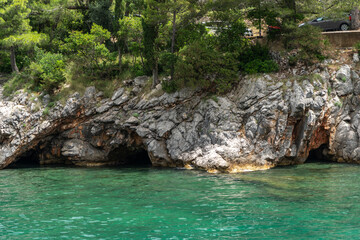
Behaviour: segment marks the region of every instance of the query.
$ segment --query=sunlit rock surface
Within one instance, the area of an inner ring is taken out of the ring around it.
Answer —
[[[35,107],[33,96],[22,91],[10,100],[6,100],[0,92],[0,167],[4,168],[29,151],[35,150],[41,163],[49,163],[53,161],[79,165],[94,166],[118,164],[131,153],[146,149],[153,166],[197,168],[215,171],[234,172],[265,169],[279,165],[301,164],[306,160],[311,150],[324,146],[321,155],[331,161],[360,163],[360,146],[359,142],[360,130],[360,79],[357,72],[348,65],[343,65],[339,70],[333,71],[326,68],[297,77],[282,74],[243,78],[236,89],[224,96],[209,96],[198,91],[185,90],[172,94],[155,94],[159,90],[154,90],[149,94],[140,95],[122,88],[115,90],[112,98],[106,99],[93,87],[89,87],[83,96],[74,93],[62,106],[59,102],[44,115],[44,105],[38,104],[45,100],[36,99],[37,103]],[[137,90],[141,90],[148,80],[143,76],[134,80],[132,84]]]

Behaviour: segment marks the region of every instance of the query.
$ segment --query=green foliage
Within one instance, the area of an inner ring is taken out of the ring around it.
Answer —
[[[30,49],[35,46],[47,40],[47,34],[39,34],[36,32],[31,32],[31,28],[28,17],[30,10],[27,6],[27,0],[2,0],[0,3],[0,47],[10,50],[11,54],[10,56],[11,60],[11,64],[12,70],[17,72],[19,71],[16,62],[16,52],[17,48]]]
[[[142,55],[143,49],[144,48],[143,43],[143,31],[142,27],[141,18],[137,17],[129,17],[125,16],[124,18],[119,20],[119,30],[117,34],[118,37],[118,41],[123,42],[124,44],[133,55],[138,56]]]
[[[169,75],[172,67],[173,66],[175,65],[178,59],[178,56],[169,52],[162,52],[160,56],[160,60],[159,62],[162,67],[163,70],[165,74]]]
[[[6,38],[3,38],[0,43],[4,46],[4,47],[9,48],[14,46],[27,48],[31,48],[47,40],[47,36],[44,34],[39,34],[35,32],[30,32],[32,33],[28,33],[19,35],[12,35]]]
[[[30,25],[33,31],[41,32],[49,36],[50,40],[47,50],[57,51],[59,49],[55,48],[57,42],[62,41],[67,37],[68,37],[68,33],[74,30],[80,30],[84,29],[83,23],[84,17],[84,13],[79,11],[73,10],[69,11],[62,5],[66,5],[65,4],[64,0],[39,1],[35,0],[35,1],[32,0],[30,6],[32,13],[29,15]],[[62,7],[58,7],[61,3]]]
[[[0,72],[21,71],[19,75],[15,75],[6,86],[6,92],[15,91],[22,87],[35,91],[62,92],[85,89],[87,85],[93,85],[110,95],[113,87],[122,80],[146,74],[155,76],[152,86],[158,85],[159,74],[169,76],[174,80],[162,82],[163,89],[169,93],[184,87],[194,87],[213,92],[222,93],[228,91],[236,81],[239,69],[244,74],[278,71],[278,66],[271,58],[268,48],[258,44],[252,45],[250,41],[243,36],[246,28],[244,15],[255,25],[281,26],[281,34],[277,36],[294,55],[288,60],[291,65],[295,65],[299,61],[310,63],[324,58],[326,45],[319,32],[307,28],[297,28],[297,21],[303,17],[298,13],[313,12],[321,12],[321,4],[312,0],[286,0],[276,1],[246,0],[212,0],[208,1],[198,0],[104,0],[78,1],[56,0],[0,0]],[[216,26],[216,32],[208,31],[206,24],[202,23],[203,19]],[[339,2],[324,0],[322,4],[339,8]],[[341,4],[353,7],[356,0]],[[36,46],[41,46],[42,50],[34,50]],[[360,51],[360,42],[356,48]]]
[[[332,90],[332,88],[329,86],[327,90],[329,96],[330,94],[331,96]]]
[[[99,1],[91,1],[89,5],[89,14],[90,22],[103,27],[104,28],[110,31],[113,28],[112,23],[112,16],[110,10],[110,6],[111,8],[112,1],[108,0],[103,0]]]
[[[29,89],[35,91],[45,91],[51,93],[61,85],[65,80],[64,72],[65,70],[65,64],[63,55],[44,51],[36,48],[36,55],[34,61],[20,74],[14,74],[9,82],[6,83],[4,89],[5,95],[9,95],[17,90],[22,88]]]
[[[248,40],[244,38],[244,34],[246,30],[246,28],[245,24],[242,20],[238,20],[236,21],[231,23],[231,25],[225,26],[220,29],[218,35],[218,40],[220,48],[222,51],[231,52],[238,51],[238,50],[243,48],[247,44]]]
[[[217,103],[218,103],[219,100],[217,96],[215,95],[213,95],[209,98],[211,99]]]
[[[14,73],[8,82],[5,83],[4,86],[3,94],[6,96],[9,96],[18,90],[24,88],[29,85],[28,83],[28,79],[22,76],[24,75],[20,74],[16,74]]]
[[[269,49],[265,46],[258,44],[254,44],[256,45],[251,45],[241,50],[240,51],[238,58],[240,63],[240,69],[249,74],[260,73],[265,73],[276,72],[280,69],[279,68],[278,64],[271,59],[271,57]]]
[[[262,73],[268,73],[275,72],[279,71],[279,67],[277,63],[272,60],[267,60],[263,61],[259,60],[253,60],[245,65],[245,67],[244,71],[249,74]]]
[[[296,66],[297,62],[298,61],[296,56],[292,55],[290,57],[289,55],[289,60],[288,61],[290,66]]]
[[[140,76],[144,76],[145,75],[143,70],[143,66],[141,64],[137,63],[136,63],[130,68],[131,70],[131,72],[134,77]]]
[[[10,53],[8,52],[0,51],[0,72],[3,73],[11,73],[10,55]]]
[[[343,104],[342,103],[341,101],[338,101],[334,103],[335,106],[339,108],[341,108]]]
[[[48,116],[49,114],[49,108],[47,107],[43,110],[43,114],[42,112],[43,116]]]
[[[157,24],[153,23],[150,20],[142,19],[143,37],[144,50],[143,53],[146,60],[145,69],[146,74],[151,74],[153,67],[156,63],[156,38],[157,40],[159,30],[157,29],[159,28]]]
[[[354,45],[354,47],[358,52],[359,54],[360,52],[360,41],[358,42]]]
[[[293,26],[289,26],[286,34],[284,34],[283,39],[285,47],[290,50],[297,50],[297,54],[295,57],[297,61],[305,62],[303,63],[308,64],[312,64],[319,60],[323,60],[326,51],[328,46],[328,42],[327,42],[322,34],[320,29],[310,25],[306,25],[302,27]],[[292,62],[296,61],[292,58]]]
[[[204,42],[194,42],[180,51],[180,57],[175,66],[175,77],[176,87],[171,83],[165,84],[164,90],[166,91],[170,89],[177,89],[183,87],[189,87],[206,89],[221,93],[231,90],[232,84],[236,82],[238,76],[237,73],[237,60],[230,54],[223,54],[211,48],[208,48]]]
[[[62,55],[43,51],[38,49],[35,59],[35,61],[30,64],[28,72],[32,81],[32,88],[35,89],[43,90],[47,92],[51,93],[61,85],[65,80],[64,72],[65,70],[65,64],[64,59]]]
[[[173,81],[162,81],[161,83],[163,91],[167,92],[168,93],[173,93],[179,90],[180,88],[180,86],[179,86],[177,81],[175,80],[171,80]]]
[[[193,23],[194,24],[188,24],[184,27],[178,30],[177,34],[176,43],[176,48],[177,50],[182,48],[187,45],[197,40],[204,38],[208,33],[205,25],[201,24],[197,24]]]
[[[31,10],[26,6],[28,1],[13,0],[15,1],[2,0],[0,3],[0,28],[1,30],[0,35],[0,39],[8,38],[12,36],[19,36],[23,34],[31,31],[31,28],[29,24],[29,19],[28,21],[27,17]]]
[[[16,61],[19,68],[20,69],[22,69],[30,65],[31,60],[32,56],[32,53],[23,49],[19,50],[18,49],[16,56]],[[0,51],[0,73],[11,73],[10,54],[10,52],[8,51]]]
[[[102,69],[106,63],[109,59],[110,53],[104,43],[106,40],[110,39],[110,32],[100,26],[96,24],[93,24],[90,33],[84,33],[77,31],[72,32],[69,37],[65,39],[66,42],[61,48],[63,51],[69,54],[74,54],[75,59],[85,67],[92,69]]]

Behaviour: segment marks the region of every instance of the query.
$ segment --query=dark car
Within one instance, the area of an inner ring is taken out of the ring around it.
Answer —
[[[328,31],[333,30],[338,31],[336,30],[345,31],[349,30],[351,21],[351,15],[348,15],[348,17],[343,19],[333,19],[325,17],[321,17],[305,23],[300,24],[299,27],[301,27],[308,24],[309,25],[315,26],[320,28],[324,31]]]

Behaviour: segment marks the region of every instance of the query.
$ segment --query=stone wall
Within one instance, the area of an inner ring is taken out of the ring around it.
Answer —
[[[330,43],[334,46],[337,47],[343,48],[352,47],[358,42],[360,42],[360,31],[358,30],[356,31],[345,31],[325,32],[321,33],[328,38]]]

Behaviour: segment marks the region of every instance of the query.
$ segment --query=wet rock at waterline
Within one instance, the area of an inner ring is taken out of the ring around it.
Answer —
[[[337,71],[332,72],[325,67],[322,72],[299,78],[280,75],[253,77],[245,77],[235,90],[224,96],[210,97],[203,93],[186,89],[173,94],[159,94],[159,88],[150,93],[136,96],[124,88],[117,89],[111,98],[107,99],[93,87],[89,87],[83,96],[74,93],[63,106],[58,102],[47,114],[43,114],[44,107],[37,102],[37,107],[32,107],[32,95],[22,92],[10,100],[0,99],[0,167],[4,168],[30,151],[35,151],[44,164],[52,159],[64,159],[67,163],[88,166],[121,164],[128,154],[146,150],[153,166],[198,168],[213,171],[235,172],[250,169],[262,169],[282,165],[300,164],[306,161],[310,151],[322,147],[323,157],[332,161],[360,163],[360,107],[359,93],[360,79],[357,71],[345,64]],[[133,85],[141,90],[146,84],[147,79],[142,77],[134,80]]]

